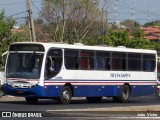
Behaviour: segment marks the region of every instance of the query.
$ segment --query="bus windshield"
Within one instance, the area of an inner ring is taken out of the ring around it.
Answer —
[[[7,64],[6,71],[6,77],[9,78],[17,78],[32,79],[36,79],[40,78],[40,74],[41,68],[43,57],[43,53],[37,53],[33,52],[28,53],[24,52],[26,53],[18,52],[20,53],[14,52],[10,52],[12,53],[9,53]]]

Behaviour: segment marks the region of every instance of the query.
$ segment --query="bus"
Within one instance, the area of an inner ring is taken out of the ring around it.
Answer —
[[[157,64],[157,85],[156,96],[159,101],[160,97],[160,57],[158,55]]]
[[[5,69],[5,76],[4,93],[8,95],[24,97],[27,103],[33,104],[37,103],[39,99],[53,99],[58,101],[63,104],[69,104],[73,97],[85,97],[88,102],[101,102],[103,97],[112,97],[114,102],[120,103],[118,102],[124,103],[129,101],[130,96],[142,96],[154,94],[156,89],[157,73],[157,52],[154,50],[134,49],[122,47],[116,47],[92,46],[88,46],[80,44],[69,44],[51,43],[29,42],[19,42],[17,43],[13,43],[9,46]]]

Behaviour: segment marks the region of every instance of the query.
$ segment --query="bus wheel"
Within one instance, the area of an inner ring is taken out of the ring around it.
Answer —
[[[128,85],[126,84],[125,84],[122,86],[120,98],[120,102],[124,103],[129,101],[130,93],[130,89]]]
[[[72,92],[70,88],[71,87],[65,86],[64,86],[62,90],[61,95],[58,100],[59,100],[60,103],[65,104],[69,104],[71,101],[72,96]]]
[[[97,103],[102,101],[102,97],[86,97],[87,101],[91,103]]]
[[[120,96],[116,97],[113,97],[113,101],[116,102],[120,103],[124,103],[129,101],[130,93],[130,89],[128,85],[126,84],[125,83],[122,87],[121,91]]]
[[[38,98],[34,97],[25,97],[27,103],[32,104],[34,104],[38,102]]]

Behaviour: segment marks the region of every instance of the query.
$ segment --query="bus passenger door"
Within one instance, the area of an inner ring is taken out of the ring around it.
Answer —
[[[62,50],[60,49],[50,49],[48,53],[46,58],[45,73],[45,78],[48,79],[55,77],[60,71],[62,66]]]

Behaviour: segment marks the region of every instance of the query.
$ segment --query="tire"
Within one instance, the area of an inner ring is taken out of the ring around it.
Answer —
[[[72,92],[70,88],[71,87],[65,86],[64,86],[61,92],[61,94],[58,100],[61,104],[69,104],[71,101],[72,96]]]
[[[126,84],[124,84],[121,89],[121,91],[120,96],[117,96],[113,97],[113,101],[117,103],[125,103],[129,101],[130,93],[130,89],[128,85]]]
[[[27,103],[30,104],[36,104],[38,102],[38,98],[34,97],[25,97]]]
[[[87,101],[90,103],[97,103],[102,101],[102,97],[86,97]]]

